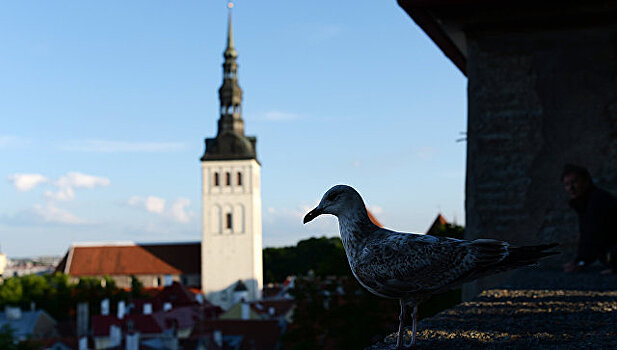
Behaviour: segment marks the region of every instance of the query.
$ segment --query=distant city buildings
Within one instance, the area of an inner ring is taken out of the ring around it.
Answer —
[[[21,276],[33,274],[41,274],[53,272],[61,259],[60,257],[54,257],[48,256],[28,258],[7,258],[5,254],[0,254],[0,277],[5,279],[9,277],[17,276]]]

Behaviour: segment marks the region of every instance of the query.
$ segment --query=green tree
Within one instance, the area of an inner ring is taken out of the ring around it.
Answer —
[[[19,306],[23,299],[23,288],[21,282],[20,277],[12,277],[5,280],[0,287],[0,302],[3,306],[10,305]]]
[[[48,312],[52,317],[58,321],[64,321],[70,319],[70,311],[74,306],[74,302],[72,296],[72,291],[74,288],[74,284],[70,283],[68,274],[56,273],[55,274],[46,276],[50,287],[45,300],[40,305],[40,307]]]
[[[142,297],[143,284],[136,276],[132,275],[131,276],[131,297],[136,298],[138,298]]]
[[[49,281],[45,276],[35,275],[26,275],[19,278],[22,286],[23,296],[20,304],[24,307],[28,307],[31,302],[33,302],[39,306],[45,299],[49,293],[50,286]]]
[[[348,265],[345,252],[340,238],[336,237],[329,238],[323,237],[318,238],[311,238],[301,241],[295,246],[276,248],[265,248],[263,251],[264,279],[265,283],[283,282],[287,276],[303,274],[304,275],[311,271],[320,276],[349,276],[351,275]]]
[[[12,328],[7,324],[3,324],[0,328],[0,349],[7,350],[16,350],[17,346],[14,337],[14,332]]]

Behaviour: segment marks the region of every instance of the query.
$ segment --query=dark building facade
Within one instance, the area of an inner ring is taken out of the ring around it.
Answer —
[[[468,114],[466,192],[466,238],[471,239],[482,237],[502,239],[518,244],[559,242],[563,254],[545,263],[556,266],[574,257],[578,235],[576,217],[567,204],[567,198],[560,180],[560,173],[565,162],[579,164],[588,167],[597,185],[617,194],[617,1],[560,2],[556,1],[529,2],[523,1],[439,1],[399,0],[400,5],[468,78]],[[466,288],[466,297],[492,284],[496,280],[484,280]]]

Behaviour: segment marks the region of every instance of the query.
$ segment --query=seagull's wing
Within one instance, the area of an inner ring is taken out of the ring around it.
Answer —
[[[407,294],[420,293],[429,293],[450,288],[463,282],[480,276],[489,266],[497,264],[508,255],[508,243],[494,240],[484,240],[466,241],[425,235],[407,234],[381,229],[374,232],[371,239],[363,249],[355,267],[354,272],[364,285],[385,296],[400,297]]]

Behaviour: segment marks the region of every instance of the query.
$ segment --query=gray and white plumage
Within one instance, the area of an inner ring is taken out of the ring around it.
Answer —
[[[404,308],[406,304],[416,306],[432,295],[457,287],[464,283],[484,276],[511,269],[536,263],[538,259],[556,253],[545,251],[556,245],[546,245],[522,247],[513,247],[506,242],[489,239],[480,239],[471,241],[425,235],[398,232],[378,227],[369,219],[363,199],[351,186],[339,185],[333,187],[325,193],[318,206],[305,216],[304,224],[323,214],[331,214],[338,217],[340,233],[352,273],[363,287],[379,296],[401,300],[402,313],[401,326],[404,318]]]

